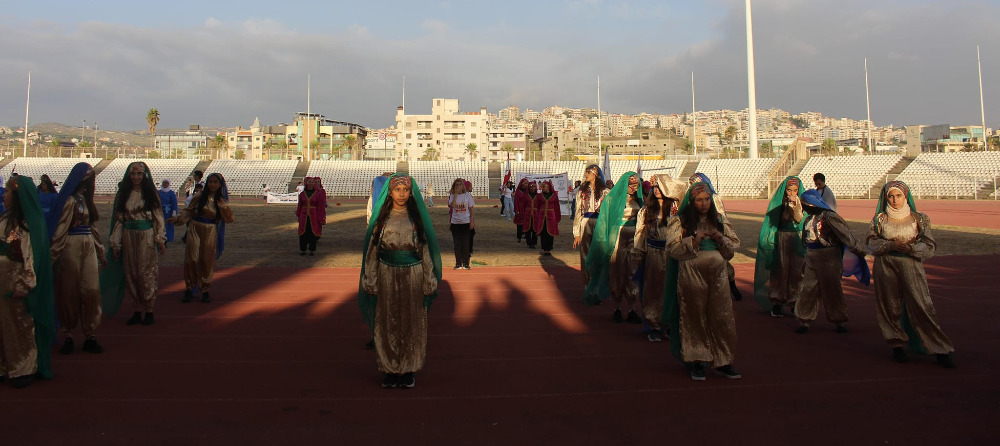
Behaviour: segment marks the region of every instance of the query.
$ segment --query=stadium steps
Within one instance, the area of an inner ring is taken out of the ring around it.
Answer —
[[[978,190],[976,194],[976,199],[981,200],[995,200],[994,195],[995,191],[993,182],[989,182]]]
[[[409,163],[406,161],[398,161],[397,163],[396,172],[401,173],[409,174]]]
[[[681,171],[680,177],[676,179],[682,181],[687,181],[691,176],[695,174],[698,166],[698,161],[688,161],[685,166]]]
[[[104,159],[97,165],[93,167],[95,174],[95,176],[101,174],[105,168],[113,162],[113,160],[111,159]]]
[[[489,181],[489,198],[499,198],[499,191],[505,172],[502,171],[502,164],[498,162],[489,162],[487,169],[487,173]]]
[[[798,160],[792,165],[788,171],[785,176],[798,176],[802,171],[809,159],[804,160]]]
[[[915,157],[907,157],[905,156],[878,181],[871,188],[869,196],[878,198],[881,192],[883,185],[887,183],[888,181],[896,179],[902,171],[914,161]]]
[[[290,193],[296,190],[299,181],[304,181],[304,179],[307,175],[309,171],[310,163],[309,161],[300,161],[297,165],[293,173],[291,180],[287,186],[287,192]]]
[[[0,159],[0,168],[2,168],[4,167],[11,162],[17,158],[14,157],[10,157],[8,158]]]
[[[207,171],[212,161],[210,160],[201,160],[195,167],[192,171],[193,172],[197,170],[203,172],[203,180],[208,174],[212,173]]]

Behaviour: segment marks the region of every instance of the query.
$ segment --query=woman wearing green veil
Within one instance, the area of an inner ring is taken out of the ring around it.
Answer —
[[[907,344],[913,352],[934,354],[938,363],[944,367],[952,369],[955,365],[951,356],[954,351],[953,345],[941,328],[936,318],[936,312],[930,296],[926,275],[922,262],[934,255],[937,244],[931,234],[930,219],[924,214],[918,213],[907,185],[900,181],[891,181],[883,187],[867,238],[867,250],[875,256],[873,276],[875,284],[878,323],[885,341],[892,346],[892,358],[898,362],[905,362],[909,360],[903,346]]]
[[[616,305],[612,318],[613,322],[619,323],[625,321],[641,325],[642,321],[636,310],[639,293],[639,287],[632,274],[631,250],[634,242],[638,214],[644,202],[639,179],[635,172],[626,172],[607,195],[596,223],[585,265],[590,279],[585,289],[584,301],[589,304],[597,304],[610,296]],[[623,317],[623,300],[628,310],[627,317]]]
[[[0,331],[0,377],[7,377],[14,388],[22,388],[31,384],[36,374],[46,379],[52,377],[50,351],[55,329],[54,301],[49,238],[44,216],[38,198],[37,190],[31,178],[14,175],[6,184],[3,200],[6,209],[0,218],[0,227],[3,236],[0,240]]]
[[[690,187],[678,211],[678,216],[669,222],[666,250],[672,261],[668,263],[667,278],[664,300],[664,320],[671,328],[671,345],[673,354],[685,363],[693,380],[700,381],[705,379],[706,364],[727,378],[736,379],[742,377],[733,367],[737,337],[726,264],[741,243],[729,221],[716,209],[711,188],[705,183],[698,182]]]
[[[765,214],[759,237],[756,258],[754,282],[754,298],[773,317],[783,317],[782,305],[793,306],[802,283],[805,257],[805,249],[801,242],[800,235],[804,221],[801,197],[803,191],[800,179],[795,176],[788,176],[777,189],[771,199]]]
[[[382,388],[415,387],[415,374],[424,366],[427,348],[427,312],[437,294],[437,288],[441,278],[441,260],[437,241],[430,218],[416,183],[407,174],[394,174],[378,196],[366,234],[359,290],[359,301],[365,321],[371,327],[378,368],[383,375]]]

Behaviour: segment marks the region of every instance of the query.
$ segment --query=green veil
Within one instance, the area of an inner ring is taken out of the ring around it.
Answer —
[[[35,340],[37,351],[37,362],[38,374],[47,379],[52,378],[51,357],[50,352],[56,329],[55,325],[56,319],[54,305],[54,290],[50,251],[50,241],[43,211],[38,196],[37,189],[31,177],[17,176],[17,193],[29,234],[33,257],[33,265],[36,276],[36,286],[24,297],[25,305],[35,324]]]
[[[623,174],[602,203],[591,242],[590,248],[584,266],[591,278],[584,291],[584,300],[587,305],[595,305],[610,296],[609,273],[609,264],[618,239],[620,229],[623,224],[622,218],[624,210],[627,204],[628,192],[628,179],[637,173],[629,171]],[[643,198],[641,180],[635,194],[641,207],[644,203]]]
[[[105,314],[112,315],[116,314],[120,307],[127,289],[126,285],[125,272],[122,258],[114,258],[113,250],[109,248],[106,253],[107,265],[100,272],[100,287],[102,299],[102,310]],[[112,215],[109,221],[109,235],[108,242],[110,247],[110,236],[113,231],[116,219],[119,200],[128,200],[128,192],[123,197],[120,189],[116,194],[112,204]],[[141,163],[144,168],[146,177],[153,181],[149,168],[145,163]],[[128,181],[130,168],[126,167],[122,181]]]
[[[804,190],[802,181],[796,176],[789,176],[784,179],[771,198],[764,217],[759,236],[756,257],[754,280],[754,299],[766,310],[770,310],[772,306],[769,297],[770,290],[769,283],[771,272],[780,267],[781,257],[776,253],[778,228],[780,224],[783,211],[783,202],[788,182],[793,179],[799,182],[799,190],[798,195],[800,199]],[[800,240],[800,235],[803,229],[804,218],[795,224],[795,238],[800,241],[795,243],[796,253],[801,257],[805,257],[805,249]]]
[[[372,217],[368,225],[364,239],[361,273],[359,279],[358,300],[363,318],[370,330],[374,331],[375,312],[377,296],[366,293],[360,283],[364,276],[368,250],[372,237],[374,229],[383,206],[390,205],[389,200],[390,185],[393,178],[410,176],[404,173],[396,173],[390,177],[386,185],[382,187],[378,195],[373,201]],[[440,286],[442,275],[442,266],[438,242],[434,230],[433,223],[424,204],[418,184],[411,179],[411,195],[417,207],[420,218],[423,224],[427,246],[432,260],[434,274]],[[424,306],[429,309],[439,292],[435,291],[433,295],[424,297]]]
[[[907,201],[909,205],[911,212],[916,213],[917,211],[914,200],[908,186],[899,180],[886,183],[883,187],[880,193],[876,208],[876,213],[871,223],[880,235],[882,231],[879,221],[879,215],[886,213],[886,208],[888,204],[886,197],[889,188],[898,187],[905,192]],[[902,310],[900,321],[902,327],[909,338],[907,344],[909,350],[915,353],[926,354],[927,352],[918,333],[917,333],[909,319],[905,301],[900,302]],[[920,224],[920,233],[917,238],[923,237],[924,227]]]

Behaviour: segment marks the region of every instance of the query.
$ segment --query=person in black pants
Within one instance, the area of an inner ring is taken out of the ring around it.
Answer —
[[[534,228],[534,224],[535,212],[534,208],[535,204],[535,200],[538,195],[536,182],[532,181],[527,185],[526,203],[524,211],[523,224],[523,231],[525,235],[526,244],[529,249],[533,249],[537,247],[538,238],[538,234]]]
[[[561,219],[561,210],[559,202],[558,194],[553,188],[551,181],[546,181],[541,184],[541,192],[537,194],[534,199],[532,208],[534,211],[533,226],[534,232],[538,234],[541,240],[541,246],[544,256],[551,256],[551,252],[554,242],[554,236],[558,236],[558,224]]]
[[[450,229],[453,235],[456,264],[454,269],[470,269],[470,254],[471,230],[475,230],[475,223],[473,212],[475,204],[471,195],[466,189],[466,184],[462,178],[458,178],[453,183],[449,196],[448,204],[450,209]]]

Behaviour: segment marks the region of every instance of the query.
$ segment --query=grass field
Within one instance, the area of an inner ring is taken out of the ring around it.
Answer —
[[[298,251],[297,228],[293,205],[264,205],[261,200],[236,199],[233,203],[236,222],[227,227],[226,252],[217,265],[224,267],[360,267],[362,246],[366,222],[365,203],[357,200],[343,201],[330,200],[326,227],[315,257],[300,256]],[[524,243],[517,244],[513,224],[500,216],[497,200],[479,200],[476,209],[477,231],[474,242],[473,267],[480,265],[496,266],[561,265],[579,266],[579,253],[572,248],[572,226],[568,217],[564,217],[559,226],[561,235],[556,238],[552,257],[542,257],[539,250],[529,250]],[[933,233],[939,244],[938,255],[966,254],[975,255],[1000,253],[1000,230],[949,226],[934,226]],[[762,218],[759,214],[730,212],[729,217],[743,243],[733,263],[753,262]],[[447,208],[440,205],[430,209],[440,244],[443,265],[448,268],[454,262],[452,240],[448,227]],[[183,246],[179,239],[184,232],[184,228],[176,228],[177,237],[161,260],[161,266],[183,265]],[[103,219],[97,224],[106,231],[110,208],[109,199],[98,199]],[[848,221],[856,237],[864,237],[868,229],[868,221]]]

